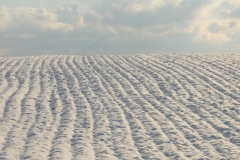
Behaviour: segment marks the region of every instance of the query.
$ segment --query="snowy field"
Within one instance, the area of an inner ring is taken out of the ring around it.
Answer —
[[[220,159],[235,160],[240,160],[240,54],[172,54],[169,55],[94,56],[56,56],[4,57],[0,58],[0,159],[28,159],[33,160],[58,159],[67,160],[71,159],[82,160],[115,160],[119,159],[128,160],[170,159],[174,160],[181,159],[216,160]]]

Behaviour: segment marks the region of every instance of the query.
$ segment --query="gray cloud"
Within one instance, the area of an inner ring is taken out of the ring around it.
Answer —
[[[221,31],[221,27],[216,23],[211,23],[210,25],[209,23],[208,29],[210,32],[215,33],[220,32]]]

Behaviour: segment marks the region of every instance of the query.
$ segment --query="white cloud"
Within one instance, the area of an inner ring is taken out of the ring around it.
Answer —
[[[41,28],[44,29],[50,30],[54,30],[66,32],[72,31],[74,30],[74,26],[70,24],[67,24],[59,22],[47,22],[49,23],[45,23],[41,24]]]
[[[110,32],[114,34],[115,35],[119,34],[118,33],[113,27],[109,26],[108,27]]]
[[[240,11],[238,17],[234,16],[239,12],[236,11],[240,10],[240,2],[231,0],[228,1],[224,0],[217,0],[211,2],[213,3],[209,3],[200,10],[199,14],[192,23],[192,24],[198,28],[198,31],[196,35],[194,40],[199,41],[208,41],[212,43],[222,43],[220,44],[227,43],[236,43],[234,39],[233,40],[234,35],[238,35],[240,32],[240,28],[238,27],[240,23]]]
[[[84,20],[84,17],[83,16],[79,16],[77,21],[76,22],[76,27],[80,28],[78,27],[82,28],[80,27],[86,27],[87,25]]]
[[[161,7],[167,4],[173,4],[175,6],[179,6],[179,4],[184,0],[147,0],[149,1],[143,0],[135,0],[131,1],[124,0],[117,2],[116,2],[112,4],[112,6],[114,9],[123,10],[130,13],[137,13],[142,11],[147,12],[153,12],[160,8]]]
[[[35,23],[48,22],[57,21],[58,17],[57,16],[54,12],[49,11],[43,8],[38,9],[36,8],[16,8],[12,9],[8,9],[9,14],[11,15],[13,19],[19,23]]]
[[[1,20],[0,24],[0,28],[4,28],[8,26],[11,22],[12,21],[11,17],[8,12],[7,13],[6,7],[2,6],[0,6],[0,22]]]
[[[124,0],[122,1],[117,3],[113,3],[112,6],[113,8],[127,11],[128,12],[134,12],[132,13],[143,11],[153,11],[158,8],[164,5],[165,4],[164,0],[147,0],[149,1],[141,0],[136,0],[130,1]]]
[[[14,8],[12,9],[5,9],[4,11],[5,15],[8,15],[9,19],[13,19],[12,25],[16,27],[18,26],[25,25],[31,26],[31,25],[35,27],[39,27],[39,29],[50,30],[52,30],[66,32],[74,30],[74,26],[71,24],[60,22],[58,20],[58,16],[55,12],[54,10],[49,10],[42,8]]]

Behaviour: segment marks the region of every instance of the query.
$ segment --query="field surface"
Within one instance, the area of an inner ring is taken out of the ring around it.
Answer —
[[[21,57],[0,57],[0,159],[28,159],[33,160],[58,159],[67,160],[71,159],[82,160],[115,160],[119,159],[128,160],[173,159],[171,160],[189,159],[202,160],[206,159],[213,160],[223,159],[230,160],[240,160],[240,54],[171,54],[167,55],[139,55],[117,56],[43,56]]]

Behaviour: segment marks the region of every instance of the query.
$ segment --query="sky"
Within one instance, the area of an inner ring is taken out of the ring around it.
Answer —
[[[98,55],[131,54],[180,53],[201,53],[238,52],[240,48],[240,1],[232,0],[130,0],[59,0],[43,0],[39,1],[27,0],[10,1],[8,0],[0,0],[0,56],[47,55]]]

